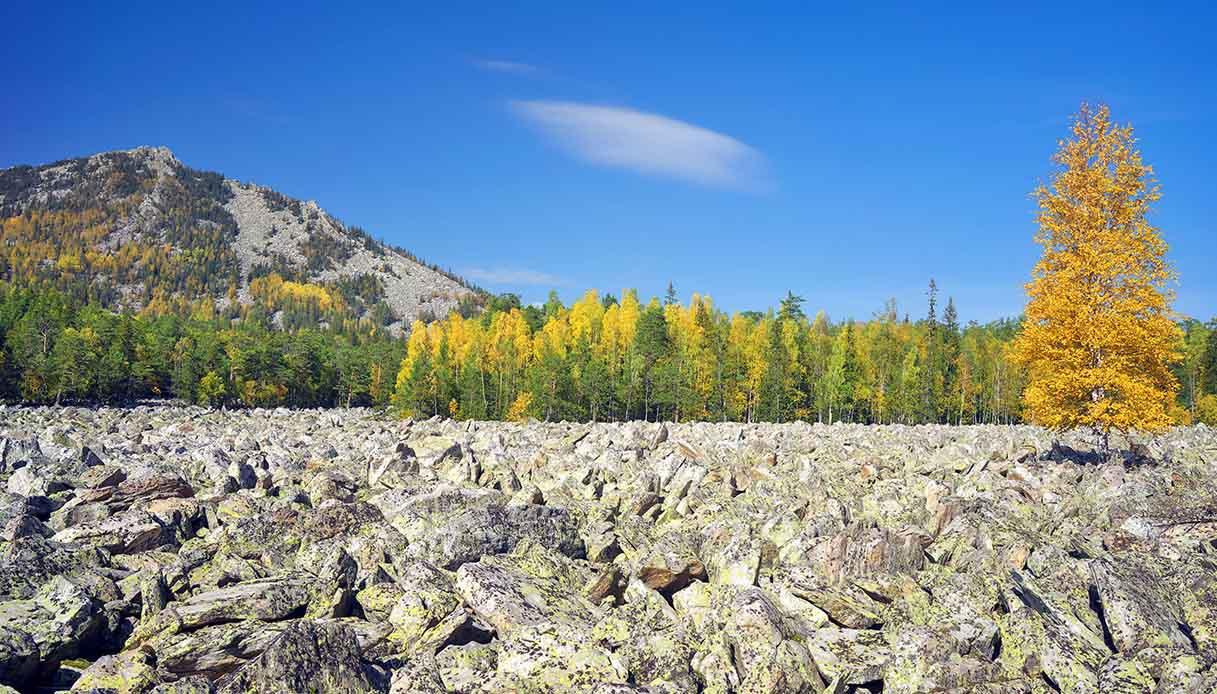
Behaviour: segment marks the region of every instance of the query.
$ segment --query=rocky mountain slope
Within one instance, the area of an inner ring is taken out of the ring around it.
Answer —
[[[383,421],[364,411],[216,411],[141,408],[132,410],[0,409],[0,614],[0,681],[11,687],[130,692],[500,692],[504,691],[685,692],[1070,692],[1211,691],[1217,683],[1217,433],[1200,425],[1135,445],[1123,463],[1100,463],[1084,442],[1029,427],[671,424],[576,425]]]
[[[380,243],[360,229],[342,224],[312,201],[303,202],[262,187],[187,168],[166,148],[142,147],[38,166],[21,166],[0,170],[0,215],[7,248],[0,258],[8,280],[45,280],[75,288],[86,285],[89,292],[113,306],[138,306],[151,300],[158,290],[163,296],[193,299],[208,295],[223,305],[233,292],[241,302],[249,302],[250,279],[274,271],[289,280],[321,284],[362,281],[371,299],[368,304],[383,300],[396,319],[408,321],[423,315],[444,315],[472,290],[457,277],[425,264],[403,250]]]

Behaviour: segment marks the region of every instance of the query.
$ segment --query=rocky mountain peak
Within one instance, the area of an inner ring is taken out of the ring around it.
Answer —
[[[316,201],[301,201],[270,188],[190,168],[165,146],[144,146],[35,166],[18,166],[0,170],[0,220],[39,214],[39,224],[14,225],[7,243],[18,248],[24,263],[32,252],[38,278],[79,287],[80,279],[114,288],[100,292],[114,308],[138,308],[157,294],[193,301],[208,296],[224,307],[232,287],[243,304],[251,301],[250,286],[255,279],[273,273],[297,283],[360,288],[351,308],[356,317],[369,315],[374,306],[383,306],[376,314],[396,331],[420,317],[444,316],[475,291],[458,278],[329,215]],[[150,257],[160,266],[155,271],[147,265]],[[71,276],[54,272],[62,267],[71,270]],[[65,253],[81,259],[61,260]]]
[[[128,150],[123,150],[128,154],[138,157],[164,162],[168,164],[173,164],[180,165],[181,163],[177,158],[169,147],[161,146],[142,145]]]

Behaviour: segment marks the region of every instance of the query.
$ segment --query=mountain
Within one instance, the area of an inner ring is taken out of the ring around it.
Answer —
[[[235,314],[241,307],[262,304],[279,319],[287,306],[298,312],[302,306],[323,319],[372,319],[397,331],[414,319],[445,315],[463,303],[479,302],[483,293],[451,273],[425,263],[403,249],[380,242],[358,227],[344,225],[312,201],[300,201],[268,188],[187,167],[165,147],[140,147],[36,166],[17,166],[0,171],[0,276],[10,282],[51,286],[114,309],[216,310]]]

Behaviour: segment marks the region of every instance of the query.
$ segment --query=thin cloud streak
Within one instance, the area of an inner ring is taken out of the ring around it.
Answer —
[[[707,186],[757,192],[770,188],[765,157],[757,150],[730,136],[661,115],[625,108],[556,101],[509,101],[513,114],[537,127],[561,148],[577,158],[598,165],[631,170],[641,174],[673,178]]]
[[[513,61],[486,59],[472,59],[470,62],[476,67],[487,71],[520,75],[533,75],[541,72],[539,67],[526,63]]]
[[[477,268],[469,268],[462,273],[474,281],[489,284],[508,285],[545,286],[553,287],[566,285],[566,281],[561,278],[551,274],[532,270],[524,269],[495,268],[491,269]]]

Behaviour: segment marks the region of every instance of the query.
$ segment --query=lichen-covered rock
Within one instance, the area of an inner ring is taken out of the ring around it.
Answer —
[[[486,555],[507,553],[524,539],[543,540],[567,556],[584,556],[585,549],[576,524],[565,509],[532,504],[512,505],[499,493],[487,490],[472,491],[442,487],[432,493],[414,496],[392,507],[387,506],[388,499],[380,500],[380,506],[393,526],[402,532],[409,542],[408,556],[451,570]]]
[[[402,662],[393,672],[390,683],[389,694],[443,694],[449,690],[442,679],[434,658],[429,656],[421,656]]]
[[[495,645],[472,642],[467,644],[449,646],[440,651],[436,658],[437,667],[445,691],[462,693],[479,691],[483,684],[493,678],[497,668],[498,651]]]
[[[839,628],[825,628],[818,631],[806,644],[813,660],[826,679],[833,684],[860,686],[883,682],[892,658],[890,646],[881,633],[876,631]]]
[[[289,575],[280,577],[247,581],[192,596],[184,600],[169,604],[149,621],[141,624],[132,638],[134,645],[181,632],[191,631],[213,625],[250,620],[275,621],[287,618],[305,609],[310,602],[312,583],[311,578],[303,575]]]
[[[210,679],[200,676],[191,676],[170,682],[161,683],[151,690],[150,694],[211,694],[215,691]]]
[[[21,686],[33,679],[38,670],[41,658],[38,645],[27,631],[6,623],[0,623],[0,683],[15,686]]]
[[[627,675],[625,663],[615,654],[596,647],[587,637],[602,615],[601,609],[587,600],[576,590],[582,578],[577,567],[563,556],[549,553],[528,542],[509,555],[485,557],[477,562],[464,564],[457,570],[456,587],[464,603],[494,630],[499,645],[496,663],[496,681],[503,687],[546,689],[579,686],[608,681],[623,681]]]
[[[706,581],[708,576],[705,564],[700,557],[702,539],[688,532],[670,531],[656,538],[651,546],[642,553],[636,563],[635,575],[649,588],[669,596],[680,590],[693,581]]]
[[[183,633],[172,633],[150,640],[146,646],[127,646],[149,650],[155,654],[158,670],[169,680],[198,676],[213,681],[239,668],[260,654],[289,626],[289,622],[263,622],[256,619],[214,625]]]
[[[139,651],[126,651],[119,654],[103,656],[91,664],[72,685],[72,691],[91,692],[100,690],[117,694],[145,694],[155,689],[159,682],[154,663],[147,653]]]
[[[701,552],[707,559],[706,572],[712,582],[740,586],[751,586],[756,584],[761,564],[763,545],[762,539],[757,537],[748,526],[734,523],[720,523],[706,529],[706,537],[701,546]]]
[[[411,652],[420,650],[433,652],[461,629],[474,629],[471,619],[464,609],[451,574],[424,562],[406,559],[395,565],[395,582],[387,585],[393,588],[386,593],[391,597],[385,603],[383,620],[393,627],[389,637],[401,650]]]
[[[0,683],[20,689],[138,692],[288,691],[465,692],[889,692],[1209,691],[1217,687],[1217,519],[1217,430],[1180,427],[1151,440],[1125,440],[1126,464],[1102,462],[1082,436],[1007,425],[970,427],[736,424],[399,422],[365,411],[19,408],[0,406],[0,656]]]
[[[1185,623],[1175,596],[1164,590],[1159,577],[1127,560],[1122,564],[1107,560],[1095,560],[1090,563],[1093,585],[1106,630],[1115,648],[1123,654],[1133,654],[1150,647],[1171,647],[1191,651],[1194,645],[1179,626]]]
[[[188,482],[175,473],[149,473],[129,478],[117,485],[81,490],[72,502],[81,504],[102,503],[113,513],[121,513],[134,505],[143,504],[159,499],[189,497],[194,495],[194,491]]]
[[[767,592],[752,587],[739,590],[729,590],[730,602],[724,604],[723,616],[726,620],[724,634],[736,671],[741,674],[740,690],[748,692],[797,692],[822,690],[825,684],[807,645],[803,643],[798,633],[790,629],[777,604]]]
[[[15,631],[24,632],[37,645],[40,661],[45,664],[56,664],[61,661],[93,650],[106,624],[103,612],[103,604],[89,591],[61,575],[50,578],[30,599],[0,603],[0,623]]]
[[[217,689],[221,694],[243,694],[283,692],[287,691],[305,694],[328,694],[333,693],[354,694],[376,691],[365,670],[358,641],[354,632],[348,627],[334,623],[320,623],[308,620],[298,620],[273,639],[259,656],[219,681]]]
[[[166,541],[164,526],[154,517],[142,510],[132,509],[120,515],[110,517],[98,522],[78,523],[59,532],[51,539],[63,543],[71,543],[102,548],[114,554],[128,554],[141,552],[159,547]]]
[[[455,586],[463,602],[501,635],[519,628],[561,624],[575,631],[591,628],[599,618],[599,609],[578,592],[576,579],[572,578],[573,568],[531,544],[510,555],[484,557],[481,561],[466,564],[456,571]]]
[[[45,582],[58,576],[69,578],[89,576],[108,568],[110,561],[108,553],[92,548],[61,544],[37,537],[24,537],[0,545],[0,597],[8,599],[23,599],[32,597]]]

